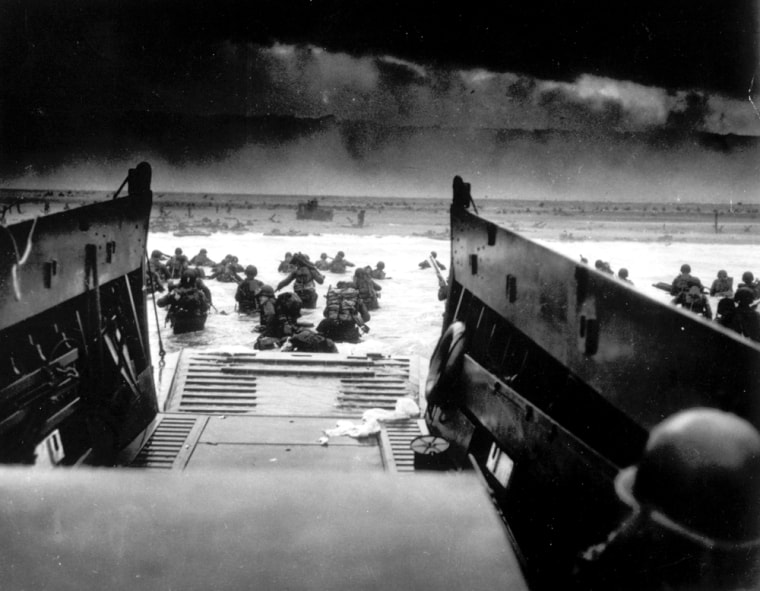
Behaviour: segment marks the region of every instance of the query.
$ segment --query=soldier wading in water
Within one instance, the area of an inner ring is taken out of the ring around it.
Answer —
[[[370,319],[370,314],[361,299],[358,291],[351,282],[338,282],[336,288],[330,287],[327,294],[327,304],[323,313],[325,317],[317,327],[317,331],[332,341],[356,343],[360,341],[360,330],[365,333],[369,332],[369,328],[366,324]]]
[[[324,282],[324,277],[314,265],[310,262],[300,253],[295,253],[291,259],[291,264],[295,266],[295,270],[293,271],[277,285],[275,291],[279,291],[290,283],[294,281],[294,292],[300,299],[304,309],[313,309],[317,307],[317,302],[318,296],[316,289],[315,282],[321,284]]]

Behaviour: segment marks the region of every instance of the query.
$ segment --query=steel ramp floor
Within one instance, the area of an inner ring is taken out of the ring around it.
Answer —
[[[335,354],[292,353],[247,351],[243,352],[184,350],[180,356],[165,408],[167,412],[184,412],[214,415],[246,414],[267,415],[292,414],[301,416],[334,415],[356,416],[368,408],[394,409],[397,397],[410,397],[417,401],[417,393],[410,383],[410,358],[391,358],[376,356],[354,356]]]
[[[407,397],[417,402],[417,388],[410,378],[410,359],[371,355],[363,356],[221,350],[183,350],[179,357],[163,413],[159,413],[143,441],[130,447],[123,462],[131,467],[171,470],[228,467],[319,467],[331,470],[413,472],[413,455],[408,445],[413,438],[426,432],[423,420],[411,419],[384,424],[380,434],[359,439],[346,436],[325,438],[324,431],[336,427],[337,421],[350,421],[358,426],[366,409],[394,410],[398,398]]]

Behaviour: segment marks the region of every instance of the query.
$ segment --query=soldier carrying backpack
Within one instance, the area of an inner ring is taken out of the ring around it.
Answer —
[[[326,296],[327,302],[324,312],[325,317],[316,328],[318,332],[331,340],[339,342],[350,342],[355,343],[360,341],[360,330],[365,333],[369,332],[369,328],[366,324],[370,319],[370,314],[361,298],[358,290],[354,288],[351,282],[339,282],[335,288],[330,287]]]

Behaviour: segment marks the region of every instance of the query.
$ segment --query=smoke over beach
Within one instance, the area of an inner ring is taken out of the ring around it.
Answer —
[[[187,12],[161,36],[152,19],[140,30],[137,22],[108,19],[84,2],[81,18],[67,17],[55,28],[33,11],[3,45],[3,76],[14,83],[3,88],[0,187],[96,190],[114,186],[114,178],[139,160],[150,160],[155,170],[154,187],[160,191],[421,197],[447,195],[453,174],[469,177],[480,195],[529,199],[637,201],[752,201],[757,195],[760,123],[750,100],[741,96],[740,83],[710,78],[677,79],[678,85],[664,87],[661,76],[645,76],[631,64],[630,70],[569,67],[552,72],[536,57],[535,63],[465,53],[465,59],[452,60],[443,43],[416,53],[403,43],[369,47],[357,42],[352,52],[334,42],[330,46],[278,40],[295,36],[290,29],[266,36],[220,28],[220,17],[194,20]],[[177,33],[180,23],[198,25],[198,38]],[[748,32],[736,39],[746,52]],[[750,70],[743,82],[752,92]],[[556,61],[565,56],[558,44]]]

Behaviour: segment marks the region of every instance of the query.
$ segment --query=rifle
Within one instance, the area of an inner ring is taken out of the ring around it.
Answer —
[[[439,287],[447,287],[448,284],[446,279],[444,278],[442,273],[438,265],[436,258],[431,255],[429,256],[429,260],[431,263],[431,265],[435,272],[438,278],[439,283]]]
[[[448,283],[446,279],[444,278],[435,258],[431,254],[429,258],[432,268],[434,269],[438,279],[439,284],[438,297],[439,301],[447,300],[449,292]]]
[[[301,265],[305,266],[314,272],[317,276],[317,282],[321,283],[319,280],[320,276],[324,281],[324,277],[319,269],[315,265],[305,258],[305,256],[300,253],[295,253],[291,259],[291,263],[296,266]]]
[[[298,266],[298,265],[302,265],[318,271],[314,264],[309,261],[305,257],[302,253],[295,253],[291,258],[291,264]]]
[[[659,282],[652,284],[652,286],[663,291],[670,293],[672,288],[672,284],[665,282]],[[702,286],[701,292],[706,295],[710,293],[708,288]]]

